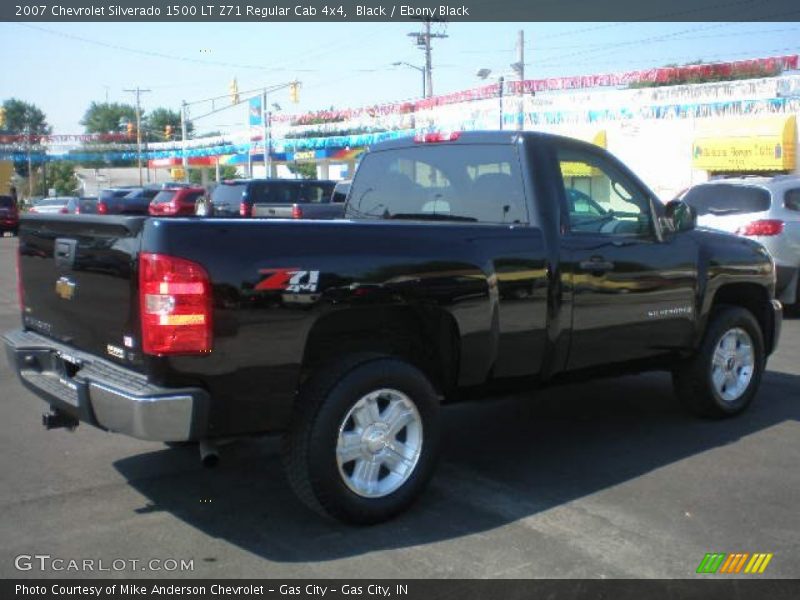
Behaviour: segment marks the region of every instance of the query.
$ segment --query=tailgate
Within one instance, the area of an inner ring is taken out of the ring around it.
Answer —
[[[21,222],[19,252],[24,301],[23,322],[26,327],[80,350],[129,366],[141,365],[141,358],[129,350],[135,346],[139,331],[138,316],[138,292],[136,263],[140,245],[140,232],[145,221],[144,217],[122,217],[81,215],[25,216]]]
[[[252,217],[271,218],[282,218],[289,219],[293,218],[294,204],[254,204],[252,210]]]

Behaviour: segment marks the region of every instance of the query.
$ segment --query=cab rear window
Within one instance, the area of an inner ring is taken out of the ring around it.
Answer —
[[[346,212],[347,218],[364,219],[409,219],[510,224],[528,222],[522,177],[516,150],[512,145],[492,145],[436,144],[436,145],[391,149],[369,153],[363,159],[350,190]]]

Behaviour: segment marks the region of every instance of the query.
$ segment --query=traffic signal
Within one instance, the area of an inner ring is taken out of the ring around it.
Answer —
[[[235,77],[231,82],[229,88],[229,93],[231,101],[231,104],[238,104],[240,100],[239,97],[238,83]]]
[[[299,103],[299,92],[300,82],[294,82],[290,84],[289,92],[290,100],[294,103]]]
[[[164,132],[164,136],[166,140],[170,140],[172,137],[173,133],[173,129],[172,125],[168,124],[165,127]]]
[[[129,137],[131,137],[135,135],[135,127],[134,123],[130,122],[126,124],[126,130],[128,138]]]

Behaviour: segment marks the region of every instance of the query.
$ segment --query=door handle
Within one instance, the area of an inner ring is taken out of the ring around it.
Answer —
[[[601,273],[613,270],[614,268],[614,263],[603,259],[600,257],[592,257],[591,259],[579,262],[579,265],[582,270],[594,273]]]

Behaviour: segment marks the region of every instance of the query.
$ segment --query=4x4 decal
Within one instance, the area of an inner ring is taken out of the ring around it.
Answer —
[[[260,291],[271,290],[275,290],[296,293],[312,293],[317,291],[319,279],[319,271],[315,270],[302,270],[295,268],[285,268],[283,269],[260,269],[259,273],[267,276],[256,285],[255,289]]]

